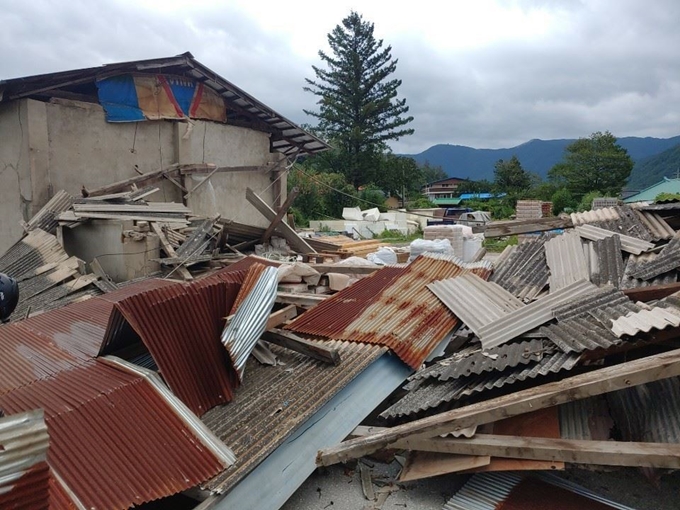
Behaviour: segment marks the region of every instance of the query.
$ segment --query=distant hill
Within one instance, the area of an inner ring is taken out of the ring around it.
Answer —
[[[665,177],[676,177],[680,171],[680,144],[673,147],[658,154],[639,160],[636,164],[631,174],[627,188],[631,190],[642,190],[660,181]]]
[[[486,179],[493,180],[494,164],[500,159],[506,160],[516,155],[526,170],[537,173],[544,179],[547,175],[548,170],[562,159],[565,147],[576,140],[569,139],[545,140],[535,139],[512,148],[496,149],[477,149],[465,146],[444,144],[436,145],[418,154],[406,155],[414,158],[419,164],[427,161],[433,166],[441,166],[448,175],[476,180]],[[680,144],[680,136],[667,139],[654,138],[624,137],[618,139],[618,143],[628,150],[629,155],[637,162],[658,154]]]

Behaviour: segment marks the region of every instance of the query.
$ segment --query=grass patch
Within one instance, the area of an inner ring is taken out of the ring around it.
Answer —
[[[483,246],[487,251],[492,252],[502,252],[507,246],[516,245],[518,244],[518,238],[517,234],[512,236],[503,237],[495,238],[485,238]]]

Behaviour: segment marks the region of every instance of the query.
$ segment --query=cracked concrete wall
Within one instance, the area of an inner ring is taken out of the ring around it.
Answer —
[[[6,104],[0,104],[0,254],[21,238],[23,231],[21,223],[29,218],[32,198],[30,167],[28,123],[28,112],[25,100]]]
[[[107,123],[102,106],[95,104],[54,98],[48,103],[25,99],[0,105],[0,254],[17,241],[22,234],[21,221],[26,221],[42,207],[56,191],[63,189],[78,197],[82,186],[91,189],[179,163],[212,163],[222,167],[259,166],[279,160],[282,155],[269,153],[269,135],[255,130],[197,120],[189,124],[170,121],[154,121],[134,123]],[[285,175],[274,185],[271,171],[218,172],[189,197],[187,204],[197,215],[216,216],[265,227],[270,223],[245,200],[245,188],[250,187],[271,205],[285,199]],[[154,200],[182,202],[182,192],[168,180],[159,183],[161,190],[148,198]],[[185,185],[191,190],[202,177],[187,177]]]

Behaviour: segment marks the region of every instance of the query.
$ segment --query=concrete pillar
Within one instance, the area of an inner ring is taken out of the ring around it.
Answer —
[[[30,178],[30,203],[27,211],[29,218],[38,212],[52,196],[54,192],[52,188],[49,172],[49,146],[46,103],[28,99],[25,104],[26,110],[26,131],[28,143],[28,166]]]

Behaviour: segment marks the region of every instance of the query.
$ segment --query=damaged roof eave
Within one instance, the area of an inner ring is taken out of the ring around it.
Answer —
[[[15,100],[67,86],[76,85],[123,73],[138,72],[167,71],[171,73],[180,71],[209,87],[222,96],[231,108],[250,117],[272,132],[276,141],[272,143],[272,148],[287,155],[297,152],[301,154],[313,154],[331,148],[327,143],[297,125],[196,60],[189,51],[180,55],[172,57],[107,64],[100,66],[76,70],[30,76],[4,80],[0,80],[0,102]]]

